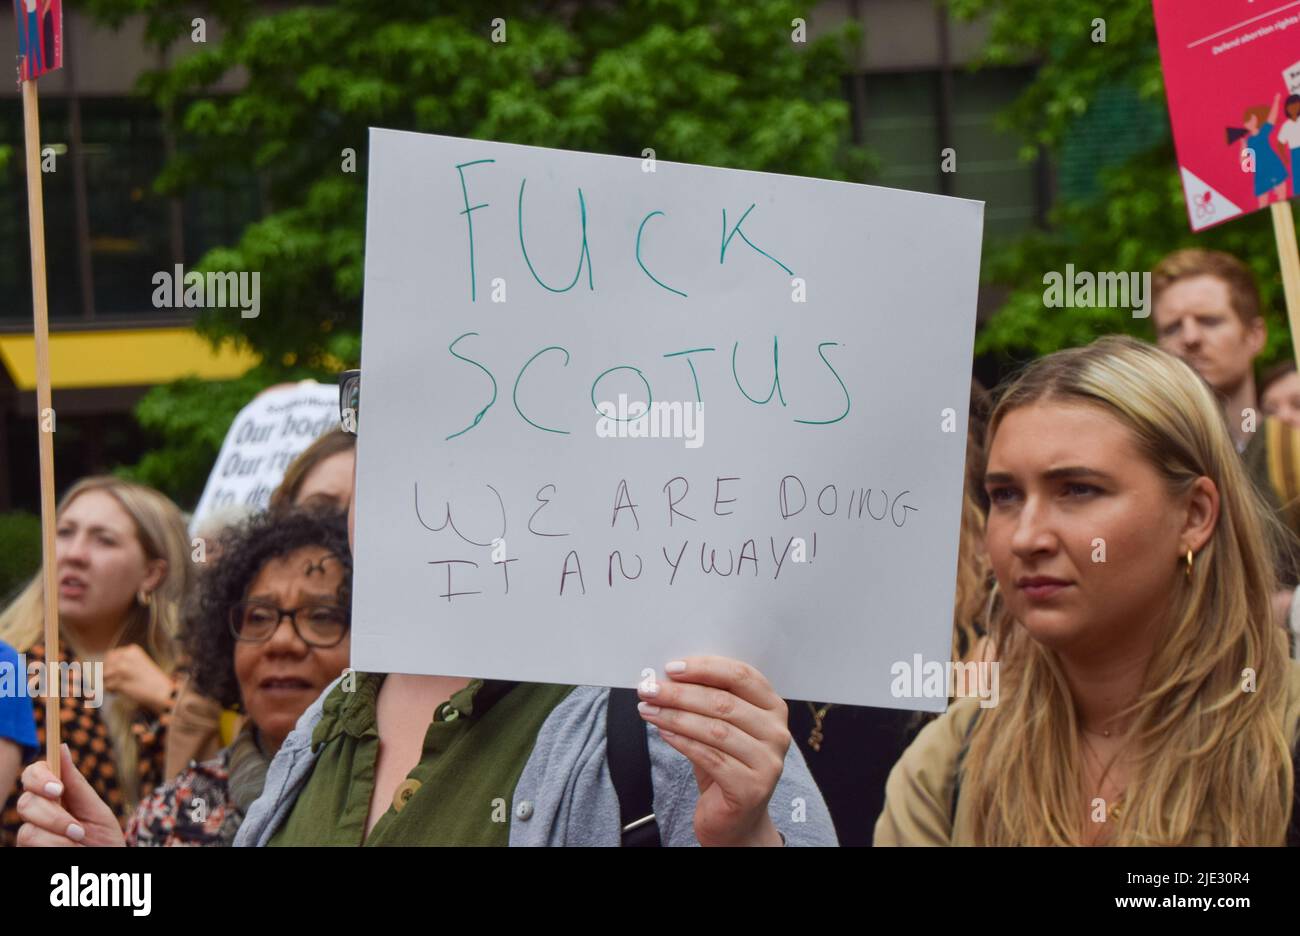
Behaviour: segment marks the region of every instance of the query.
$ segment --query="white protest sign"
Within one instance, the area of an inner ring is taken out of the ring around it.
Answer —
[[[262,510],[266,508],[271,494],[279,484],[289,464],[318,437],[339,424],[338,387],[309,380],[265,391],[243,408],[232,422],[190,523],[191,534],[198,529],[205,517],[216,510],[236,505]]]
[[[723,654],[756,665],[785,697],[942,711],[946,698],[896,698],[890,691],[893,664],[949,660],[983,205],[973,202],[852,184],[373,129],[370,138],[352,648],[355,669],[631,687],[647,669],[692,654]],[[659,423],[633,420],[648,401]]]
[[[1300,93],[1300,60],[1294,64],[1284,69],[1282,75],[1284,83],[1291,94],[1295,94]]]

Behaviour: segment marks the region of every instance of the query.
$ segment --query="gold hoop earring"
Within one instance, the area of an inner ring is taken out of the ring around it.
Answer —
[[[136,599],[139,604],[144,607],[149,607],[152,603],[152,594],[142,588],[137,591]]]
[[[1194,558],[1192,549],[1189,547],[1186,554],[1186,575],[1189,580],[1192,575]]]

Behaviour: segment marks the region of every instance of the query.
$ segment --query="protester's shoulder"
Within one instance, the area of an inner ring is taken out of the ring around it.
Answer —
[[[25,694],[11,693],[0,693],[0,740],[15,744],[21,749],[37,750],[38,744],[35,710],[32,700]],[[17,651],[0,641],[0,673],[8,669],[10,679],[17,683],[25,682],[27,678]],[[4,677],[0,676],[0,685]]]
[[[329,740],[337,733],[334,729],[347,717],[351,708],[358,704],[358,696],[363,692],[372,704],[383,674],[353,673],[346,672],[334,680],[301,715],[272,762],[292,760],[303,748],[315,748]]]
[[[229,751],[228,747],[209,760],[195,762],[169,781],[157,786],[139,805],[126,828],[127,843],[134,846],[166,845],[178,840],[192,843],[212,836],[211,826],[219,827],[224,817],[229,781]]]
[[[607,711],[611,690],[605,687],[583,686],[555,687],[560,697],[551,709],[538,732],[530,760],[548,776],[569,776],[581,774],[593,782],[602,782],[607,744]]]
[[[45,648],[43,640],[39,637],[34,641],[26,646],[18,645],[12,645],[12,649],[16,651],[20,657],[26,657],[29,663],[35,661],[42,661],[45,657]]]
[[[1263,432],[1256,432],[1254,440],[1260,440],[1264,444],[1252,446],[1248,444],[1248,448],[1258,448],[1268,453],[1285,453],[1291,456],[1300,456],[1300,429],[1281,419],[1271,416],[1262,416],[1260,422]]]
[[[929,721],[922,729],[907,750],[916,758],[956,758],[967,739],[974,722],[981,712],[980,700],[974,696],[953,700],[945,712]]]
[[[157,804],[190,791],[217,786],[224,787],[229,781],[229,747],[218,752],[213,758],[202,761],[192,761],[189,766],[165,783],[159,785],[145,802]]]
[[[1289,660],[1287,666],[1287,675],[1288,699],[1290,705],[1300,705],[1300,660]]]
[[[323,716],[327,702],[336,714],[343,701],[345,682],[353,673],[345,673],[337,678],[302,714],[289,734],[271,759],[260,796],[251,804],[232,840],[235,846],[263,846],[283,824],[308,779],[312,776],[320,747],[327,743],[330,734],[317,731],[327,724],[337,724],[337,717],[331,717],[327,723]],[[364,674],[357,674],[358,682]]]
[[[885,808],[875,827],[876,844],[942,844],[951,839],[951,806],[959,760],[974,723],[981,710],[978,699],[964,698],[953,702],[946,711],[923,728],[892,769],[887,781]]]
[[[555,687],[560,697],[543,723],[539,736],[576,736],[589,739],[604,738],[605,714],[610,690],[604,687],[584,686]],[[523,684],[530,687],[534,684]]]
[[[382,680],[382,674],[350,672],[340,675],[323,691],[311,708],[318,708],[324,717],[334,717],[343,711],[359,697],[358,690],[370,688],[372,683],[377,687]]]
[[[1254,432],[1250,433],[1241,454],[1242,462],[1249,478],[1271,509],[1276,510],[1290,499],[1294,485],[1291,468],[1300,464],[1300,432],[1281,420],[1266,416],[1261,416]]]

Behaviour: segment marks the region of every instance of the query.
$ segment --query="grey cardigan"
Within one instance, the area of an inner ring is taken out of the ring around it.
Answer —
[[[586,846],[617,846],[620,842],[620,809],[606,761],[605,711],[607,688],[579,687],[554,708],[540,730],[513,794],[509,840],[511,846],[573,845]],[[332,684],[305,712],[272,761],[261,797],[251,805],[234,841],[235,846],[264,846],[282,825],[311,774],[316,756],[311,749],[311,739]],[[769,803],[769,814],[789,845],[837,845],[830,813],[796,745],[790,744],[782,774]],[[694,845],[693,816],[699,794],[691,763],[662,740],[654,728],[647,725],[655,812],[664,846]]]

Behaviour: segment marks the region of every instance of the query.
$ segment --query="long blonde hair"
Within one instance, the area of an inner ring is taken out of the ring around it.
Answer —
[[[977,656],[986,633],[991,581],[991,574],[983,535],[987,515],[980,500],[983,496],[983,478],[987,455],[985,445],[989,404],[989,393],[972,378],[970,411],[967,431],[965,477],[959,538],[957,576],[955,594],[952,660],[961,661]]]
[[[963,497],[954,606],[954,621],[952,655],[953,661],[963,661],[975,657],[980,649],[984,619],[990,596],[988,559],[982,536],[986,519],[984,511],[968,492]]]
[[[1008,412],[1037,402],[1056,401],[1096,406],[1128,426],[1146,459],[1164,476],[1173,495],[1184,494],[1201,475],[1213,480],[1220,495],[1220,514],[1212,536],[1196,558],[1189,582],[1175,590],[1138,697],[1122,715],[1133,718],[1126,738],[1130,767],[1122,808],[1110,826],[1110,844],[1190,844],[1206,833],[1214,845],[1282,844],[1289,820],[1294,782],[1289,743],[1283,725],[1289,663],[1283,631],[1273,623],[1274,553],[1280,526],[1263,505],[1241,465],[1212,391],[1187,365],[1160,350],[1126,337],[1106,337],[1087,347],[1059,352],[1036,361],[1003,393],[990,420],[990,443]],[[1002,704],[981,712],[964,764],[962,795],[972,799],[975,841],[980,844],[1080,844],[1088,796],[1082,786],[1080,732],[1073,702],[1057,654],[1034,641],[1003,605],[990,624],[1001,667]],[[1242,691],[1252,672],[1255,691]]]
[[[94,476],[81,479],[66,492],[56,508],[59,518],[77,497],[93,490],[111,495],[134,521],[135,533],[147,560],[163,559],[168,567],[147,606],[135,601],[124,619],[117,646],[139,643],[158,666],[169,675],[176,667],[178,652],[177,636],[189,575],[189,552],[184,521],[177,507],[158,491],[109,476]],[[0,639],[23,652],[43,638],[44,607],[42,575],[40,571],[0,615]],[[118,777],[128,804],[136,800],[138,746],[130,725],[138,709],[126,699],[115,699],[104,711],[118,759]],[[71,644],[67,630],[59,628],[64,640]]]

